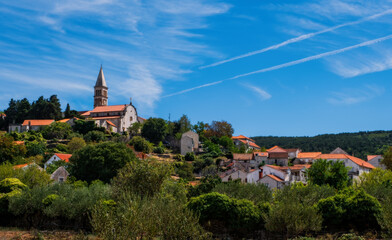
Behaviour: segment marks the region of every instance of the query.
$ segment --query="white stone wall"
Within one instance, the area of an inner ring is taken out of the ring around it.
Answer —
[[[274,175],[280,178],[285,181],[289,181],[289,176],[288,174],[281,171],[267,166],[263,166],[263,176],[270,175],[268,174]]]
[[[373,166],[377,168],[386,169],[386,166],[381,163],[381,161],[383,158],[382,156],[378,156],[374,158],[369,161],[368,162],[373,165]]]
[[[271,189],[280,189],[284,184],[281,182],[279,182],[275,180],[268,176],[262,176],[264,177],[260,179],[258,183],[260,184],[264,184],[265,185]]]
[[[247,183],[256,183],[259,179],[259,170],[256,170],[247,174]]]
[[[245,179],[247,179],[247,174],[244,172],[240,170],[236,171],[222,178],[222,182],[228,182],[231,176],[231,180],[241,179],[241,182],[245,183]]]

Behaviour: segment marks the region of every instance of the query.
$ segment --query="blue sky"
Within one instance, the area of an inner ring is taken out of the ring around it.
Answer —
[[[185,113],[194,123],[198,121],[226,120],[232,124],[236,133],[251,136],[266,135],[297,136],[344,132],[391,129],[392,112],[389,108],[392,98],[392,2],[388,0],[304,0],[223,1],[205,0],[77,0],[29,1],[25,0],[13,1],[0,0],[0,109],[6,109],[11,98],[19,99],[26,97],[32,101],[43,95],[47,97],[57,93],[64,108],[68,102],[76,110],[90,110],[93,104],[93,88],[101,63],[109,88],[109,104],[125,104],[131,97],[141,117],[160,117],[175,120]]]

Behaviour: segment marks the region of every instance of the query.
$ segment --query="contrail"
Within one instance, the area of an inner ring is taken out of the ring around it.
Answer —
[[[320,54],[308,57],[293,61],[278,65],[242,74],[226,79],[206,84],[191,88],[184,90],[171,94],[164,96],[165,97],[169,97],[182,94],[188,92],[198,89],[214,85],[219,84],[225,81],[232,80],[251,75],[259,73],[267,72],[284,68],[302,63],[303,63],[334,55],[348,51],[354,49],[367,46],[381,42],[385,41],[392,38],[392,34],[387,36],[368,41],[358,44],[344,48],[327,52]]]
[[[272,50],[297,42],[311,38],[320,34],[322,34],[328,32],[333,31],[340,28],[357,24],[375,19],[392,13],[392,9],[390,9],[383,12],[370,16],[354,21],[327,28],[323,30],[303,35],[287,40],[278,44],[274,45],[258,50],[247,53],[234,57],[224,60],[208,65],[200,67],[200,69],[202,69],[216,66],[236,60],[244,58],[269,51]]]
[[[163,96],[163,98],[169,97],[182,94],[188,92],[201,88],[202,88],[214,85],[222,83],[225,80],[220,80],[222,81],[218,81],[206,84],[199,86],[184,90],[171,94]],[[228,80],[227,78],[226,80]]]

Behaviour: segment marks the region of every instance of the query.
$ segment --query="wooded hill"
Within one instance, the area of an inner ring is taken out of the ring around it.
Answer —
[[[336,147],[340,147],[348,153],[360,158],[366,159],[366,155],[384,154],[383,153],[387,146],[392,146],[392,131],[366,131],[366,132],[332,134],[324,134],[311,137],[286,137],[266,136],[252,137],[256,142],[256,144],[267,149],[276,145],[285,148],[299,148],[305,152],[310,152],[314,151],[326,153],[333,151]]]

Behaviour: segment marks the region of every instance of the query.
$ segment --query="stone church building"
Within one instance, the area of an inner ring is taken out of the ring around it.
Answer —
[[[136,108],[131,104],[133,103],[118,105],[108,105],[108,86],[107,86],[103,71],[102,66],[101,66],[94,89],[94,109],[86,112],[81,115],[89,119],[95,120],[95,122],[98,126],[103,127],[113,132],[121,133],[126,131],[132,124],[138,121],[138,117]]]

